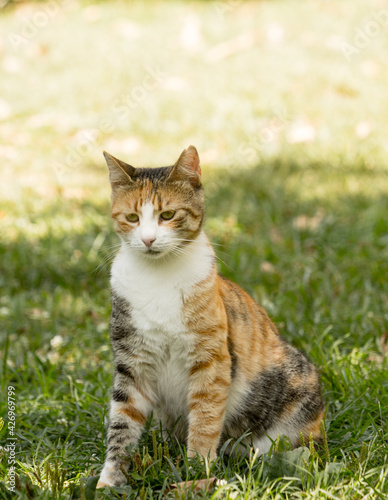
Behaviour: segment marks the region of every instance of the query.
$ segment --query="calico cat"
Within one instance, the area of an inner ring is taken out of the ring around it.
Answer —
[[[122,469],[128,466],[127,446],[138,442],[148,416],[153,411],[165,428],[174,428],[174,434],[186,442],[189,456],[197,454],[214,459],[221,443],[228,437],[239,438],[246,430],[251,432],[250,443],[262,453],[266,452],[279,434],[286,434],[295,446],[300,442],[300,436],[319,438],[323,409],[317,370],[302,353],[282,339],[266,313],[251,297],[235,284],[218,274],[214,252],[203,230],[204,216],[204,197],[198,153],[194,146],[185,149],[174,166],[159,168],[135,168],[105,153],[112,190],[112,215],[114,227],[123,244],[113,263],[111,274],[112,308],[110,331],[115,370],[111,401],[106,460],[97,486],[118,485],[126,481]]]

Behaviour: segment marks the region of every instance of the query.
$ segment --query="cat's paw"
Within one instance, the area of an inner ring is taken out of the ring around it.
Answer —
[[[114,468],[109,468],[105,466],[102,471],[98,482],[96,488],[98,489],[103,488],[106,486],[112,487],[121,485],[127,483],[126,477],[124,475],[120,470],[112,469]]]
[[[97,483],[96,489],[104,488],[106,486],[112,486],[112,485],[107,483],[100,480]]]

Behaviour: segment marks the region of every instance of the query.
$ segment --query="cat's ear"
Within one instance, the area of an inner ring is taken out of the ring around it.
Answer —
[[[200,161],[198,153],[194,146],[190,145],[187,149],[183,150],[179,158],[173,167],[168,179],[171,180],[175,180],[190,181],[193,186],[197,187],[201,185],[201,172]]]
[[[103,152],[109,171],[109,175],[112,188],[122,186],[126,186],[131,184],[134,182],[132,177],[135,173],[135,168],[128,164],[114,157],[105,151]]]

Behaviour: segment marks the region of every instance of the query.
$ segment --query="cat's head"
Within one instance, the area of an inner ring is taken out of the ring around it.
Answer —
[[[175,164],[171,166],[158,168],[135,168],[105,152],[104,154],[109,170],[109,174],[112,190],[112,207],[111,214],[114,221],[114,229],[128,248],[133,252],[151,259],[155,259],[169,255],[178,255],[184,252],[184,248],[188,245],[200,234],[204,219],[204,200],[199,157],[195,146],[190,146],[184,150]]]

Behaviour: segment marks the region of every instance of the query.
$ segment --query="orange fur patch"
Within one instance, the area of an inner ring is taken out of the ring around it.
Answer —
[[[119,413],[122,413],[126,415],[133,420],[139,423],[140,424],[144,425],[146,421],[146,417],[138,410],[135,407],[131,405],[126,405],[126,406],[118,410]]]

